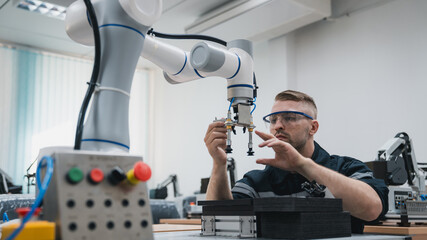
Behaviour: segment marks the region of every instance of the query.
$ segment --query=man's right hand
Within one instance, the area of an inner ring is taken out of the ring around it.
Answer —
[[[222,166],[226,165],[227,161],[227,156],[225,152],[227,135],[227,131],[225,127],[225,123],[221,121],[217,121],[219,122],[214,122],[210,124],[208,128],[205,136],[204,141],[208,149],[209,153],[212,157],[214,161],[214,165],[221,166]]]

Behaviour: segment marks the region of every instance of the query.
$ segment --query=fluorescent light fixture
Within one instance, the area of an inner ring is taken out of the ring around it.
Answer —
[[[225,40],[246,39],[253,41],[258,41],[275,38],[299,28],[330,16],[331,12],[331,0],[248,0],[243,2],[238,2],[237,5],[229,6],[225,5],[224,7],[207,13],[185,28],[186,32],[192,34],[198,34],[211,35]]]
[[[18,8],[26,10],[33,12],[39,13],[46,16],[63,20],[65,19],[66,12],[66,8],[65,7],[37,0],[26,0],[19,2],[17,5]]]

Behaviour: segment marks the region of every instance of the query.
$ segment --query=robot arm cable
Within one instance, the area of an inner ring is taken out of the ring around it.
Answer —
[[[251,103],[255,106],[254,107],[251,111],[250,113],[252,116],[252,114],[256,108],[256,103],[255,105],[256,99],[256,97],[254,97],[254,101]]]
[[[215,42],[222,45],[227,46],[227,42],[223,40],[213,37],[205,35],[185,34],[168,34],[156,32],[155,32],[152,27],[147,33],[148,34],[153,34],[157,37],[163,38],[174,39],[194,39],[210,41]]]
[[[101,46],[99,29],[95,11],[92,4],[90,0],[84,0],[88,13],[91,25],[93,30],[95,43],[95,58],[94,65],[90,82],[80,110],[76,132],[74,148],[76,150],[80,149],[83,131],[83,125],[85,117],[86,112],[91,98],[95,89],[99,74],[100,70],[101,50]]]
[[[231,109],[231,107],[233,103],[235,98],[233,97],[230,102],[229,108],[228,111],[232,110]]]
[[[54,169],[54,162],[53,158],[49,156],[44,156],[40,161],[37,168],[37,185],[40,191],[35,200],[33,205],[30,210],[25,216],[22,220],[20,226],[10,235],[5,239],[7,240],[11,240],[15,239],[22,230],[27,222],[29,221],[38,207],[39,207],[43,200],[43,198],[46,192],[52,177]],[[45,167],[46,165],[46,172],[42,182],[41,178],[40,180],[41,174],[41,168]]]

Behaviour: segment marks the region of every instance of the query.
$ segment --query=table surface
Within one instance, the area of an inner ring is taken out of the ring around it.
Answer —
[[[165,232],[169,232],[188,231],[193,231],[198,230],[200,233],[201,227],[201,225],[197,225],[181,224],[153,224],[153,231],[154,233]]]
[[[201,219],[160,219],[159,223],[160,222],[162,224],[182,224],[197,225],[201,225]]]
[[[159,232],[154,234],[154,239],[157,240],[195,240],[228,239],[240,239],[235,236],[200,236],[200,230],[198,231],[172,232]],[[401,240],[410,239],[406,236],[390,235],[383,235],[361,234],[353,234],[352,237],[336,238],[325,238],[320,240]],[[263,238],[255,238],[258,240],[268,240]]]
[[[183,240],[189,238],[195,240],[201,239],[205,240],[212,239],[236,239],[236,236],[200,236],[201,223],[201,219],[160,219],[160,224],[153,225],[153,231],[155,233],[155,239],[164,240],[181,239]],[[405,239],[405,236],[385,235],[373,235],[372,233],[390,234],[407,235],[423,234],[427,233],[427,225],[416,225],[412,227],[400,227],[396,225],[392,225],[371,226],[365,226],[365,234],[361,235],[353,234],[352,237],[340,238],[332,238],[335,240],[342,240],[346,239],[357,240],[361,239],[366,240],[371,239],[375,240],[390,239]],[[178,233],[176,232],[187,231],[183,233]],[[256,239],[262,239],[261,237]]]
[[[372,225],[374,226],[365,225],[364,232],[367,233],[374,233],[395,234],[410,235],[423,234],[427,234],[427,226],[426,224],[420,225],[411,224],[411,226],[409,227],[402,227],[395,224],[384,224],[382,225]]]

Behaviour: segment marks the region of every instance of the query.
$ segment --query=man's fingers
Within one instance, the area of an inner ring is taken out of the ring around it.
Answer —
[[[266,146],[272,148],[276,153],[281,152],[287,152],[289,150],[289,146],[292,146],[288,143],[284,142],[277,139],[277,141],[273,141],[269,142]]]
[[[274,135],[262,132],[255,130],[255,133],[261,138],[265,141],[269,139],[275,138],[274,137]]]
[[[267,146],[273,142],[277,141],[277,139],[273,138],[271,139],[269,139],[265,141],[260,144],[259,143],[259,147],[263,147]]]
[[[206,132],[206,136],[207,135],[211,132],[215,130],[215,128],[219,128],[217,129],[224,128],[225,130],[225,123],[221,121],[217,121],[219,122],[214,122],[210,124],[209,124],[208,128]]]
[[[205,137],[205,144],[208,145],[215,141],[215,140],[219,140],[224,141],[227,139],[227,135],[224,133],[218,132],[214,132],[209,135]]]
[[[262,159],[257,159],[256,162],[258,164],[269,165],[273,164],[271,163],[276,159],[270,158],[264,158]]]
[[[205,136],[204,141],[207,142],[208,138],[215,132],[217,132],[226,133],[227,131],[223,122],[213,122],[215,123],[211,123],[208,128]]]

